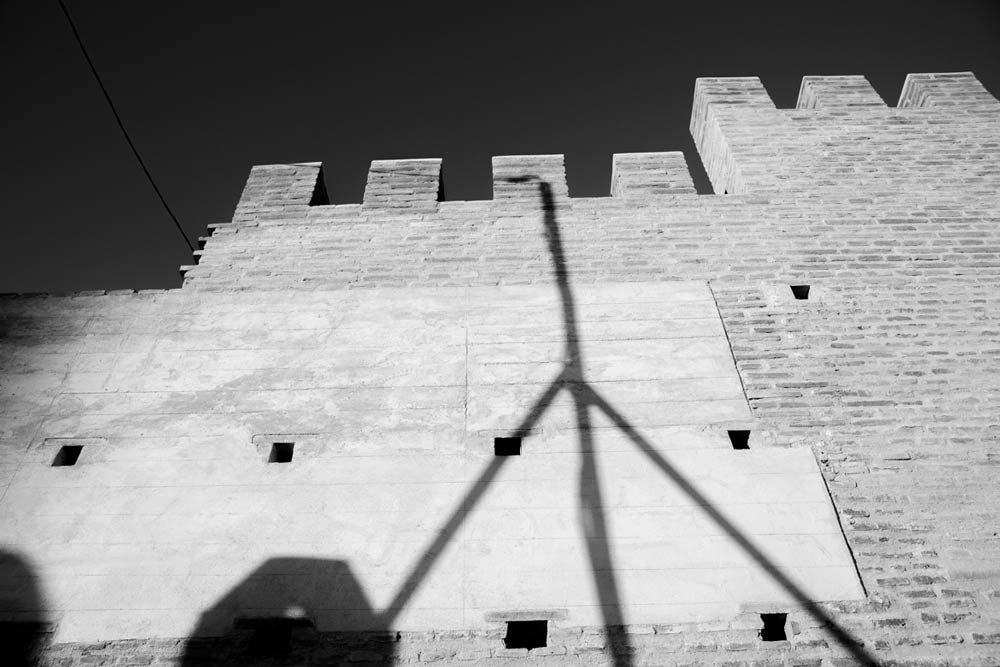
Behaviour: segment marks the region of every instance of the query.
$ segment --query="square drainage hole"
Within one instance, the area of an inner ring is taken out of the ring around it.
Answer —
[[[749,449],[749,440],[750,430],[729,430],[728,434],[733,450],[745,450]]]
[[[547,620],[533,620],[529,621],[507,621],[506,634],[503,640],[505,647],[509,649],[524,648],[529,650],[547,646]]]
[[[521,453],[521,437],[515,436],[511,437],[498,437],[494,438],[494,452],[495,456],[519,456]]]
[[[276,442],[272,444],[268,460],[268,463],[290,463],[293,457],[294,443],[290,442]]]
[[[795,299],[798,300],[807,300],[809,296],[810,286],[808,285],[789,285]]]
[[[785,629],[787,613],[763,613],[760,615],[763,623],[763,627],[760,631],[760,638],[764,641],[786,641],[786,636]]]
[[[83,449],[83,445],[63,445],[58,451],[52,463],[52,467],[57,467],[72,466],[76,464]]]

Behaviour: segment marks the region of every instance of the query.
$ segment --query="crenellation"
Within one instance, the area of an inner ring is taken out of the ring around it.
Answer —
[[[441,176],[441,158],[432,159],[378,160],[372,162],[369,172],[362,205],[364,209],[382,209],[418,212],[433,212],[437,210],[438,202],[443,199],[443,184]]]
[[[662,152],[660,153],[621,153],[612,155],[613,162],[610,193],[612,197],[638,197],[668,194],[697,194],[686,162],[682,152]]]
[[[979,188],[983,193],[1000,184],[994,164],[998,149],[995,144],[983,144],[980,138],[1000,130],[995,101],[970,74],[910,75],[897,109],[877,104],[877,94],[860,77],[805,77],[797,110],[769,110],[760,102],[761,92],[750,98],[758,102],[747,104],[741,95],[744,89],[757,90],[749,80],[740,79],[735,92],[721,83],[705,84],[700,107],[697,101],[692,116],[692,132],[715,192],[733,194],[790,189],[860,191],[876,196],[917,188]],[[937,98],[950,109],[945,116],[938,112]],[[929,164],[941,167],[929,172]],[[952,159],[962,153],[965,159]]]
[[[263,213],[280,211],[288,207],[320,205],[327,203],[326,190],[322,175],[322,163],[304,163],[256,166],[252,168],[245,187],[235,210],[233,221],[242,221]]]
[[[776,108],[774,102],[758,77],[733,77],[731,78],[698,78],[695,83],[690,128],[691,133],[700,152],[704,153],[701,148],[707,140],[708,135],[712,132],[712,121],[713,111],[718,107],[737,107],[748,111],[753,110],[768,111]]]
[[[981,109],[995,111],[1000,102],[979,82],[971,71],[950,73],[908,74],[905,81],[896,107],[903,108],[944,107],[962,109]]]
[[[846,110],[867,107],[883,108],[887,105],[864,76],[807,76],[803,77],[795,109],[818,109],[831,110],[835,109]]]
[[[515,203],[537,204],[539,200],[538,182],[544,182],[549,185],[551,194],[555,199],[563,199],[569,197],[569,193],[563,155],[547,155],[493,156],[492,161],[493,202],[508,204]]]
[[[741,170],[733,159],[728,139],[722,131],[719,114],[725,115],[733,111],[739,111],[741,122],[756,122],[764,126],[773,121],[766,119],[753,119],[753,114],[769,114],[775,111],[775,105],[758,77],[737,78],[700,78],[696,80],[690,128],[694,142],[716,194],[732,194],[744,192]]]

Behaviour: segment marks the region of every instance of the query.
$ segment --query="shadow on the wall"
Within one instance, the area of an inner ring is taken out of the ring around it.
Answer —
[[[24,559],[9,551],[0,551],[0,609],[5,615],[0,622],[0,659],[4,665],[15,667],[27,667],[34,664],[36,655],[41,646],[48,627],[45,618],[45,609],[38,581],[32,569]]]
[[[493,457],[438,531],[436,538],[417,560],[388,605],[379,613],[374,612],[344,561],[289,558],[270,560],[204,614],[195,634],[230,633],[219,639],[190,639],[183,663],[186,667],[197,665],[287,663],[297,650],[310,650],[308,662],[339,664],[344,660],[374,658],[377,652],[386,663],[393,663],[395,635],[390,629],[428,575],[438,557],[483,496],[509,457]],[[549,184],[533,175],[509,180],[537,183],[544,215],[545,233],[561,300],[567,360],[559,376],[543,391],[511,435],[527,437],[560,392],[566,389],[572,397],[578,427],[581,462],[579,473],[579,521],[587,537],[586,546],[603,617],[607,643],[614,667],[632,667],[634,651],[624,627],[625,620],[611,556],[592,435],[591,410],[603,412],[664,475],[683,492],[842,646],[859,665],[874,666],[878,663],[860,642],[799,587],[644,438],[583,376],[583,360],[574,299],[556,217],[557,207]],[[347,634],[331,643],[317,635],[308,617],[311,609],[322,610],[331,625],[369,630],[365,633]],[[293,575],[285,570],[306,569],[308,574]]]
[[[288,557],[268,559],[200,616],[198,624],[185,646],[182,667],[233,665],[321,664],[328,665],[346,664],[362,655],[372,657],[379,654],[382,664],[392,664],[395,656],[395,634],[382,627],[362,589],[347,563],[339,560]],[[317,627],[336,631],[319,633]]]
[[[588,382],[583,373],[583,351],[580,344],[575,301],[571,287],[556,214],[557,206],[549,183],[535,176],[526,176],[507,180],[523,183],[532,182],[537,184],[544,216],[545,232],[561,302],[566,350],[566,362],[561,373],[540,395],[511,435],[527,436],[560,392],[566,389],[572,397],[576,416],[581,457],[579,494],[580,502],[580,523],[588,539],[586,545],[603,617],[607,643],[615,667],[632,667],[634,650],[622,625],[625,621],[608,544],[607,526],[598,479],[590,415],[591,409],[603,412],[666,477],[693,500],[718,526],[840,644],[858,664],[873,667],[879,663],[859,641],[799,587],[689,481],[675,468],[609,403]],[[475,506],[508,458],[496,456],[485,468],[444,524],[436,539],[419,560],[382,616],[384,626],[389,627],[429,572],[437,556]]]

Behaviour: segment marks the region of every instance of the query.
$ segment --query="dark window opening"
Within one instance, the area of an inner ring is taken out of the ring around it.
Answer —
[[[519,456],[521,453],[521,437],[513,436],[515,437],[496,437],[494,440],[494,452],[496,456]]]
[[[790,288],[796,300],[807,300],[809,295],[810,287],[809,285],[791,285]]]
[[[235,630],[249,631],[250,635],[246,650],[249,657],[273,657],[284,656],[291,652],[293,631],[298,628],[310,628],[313,624],[311,620],[302,618],[258,618],[256,619],[238,619],[235,625]]]
[[[749,449],[749,440],[750,430],[729,430],[728,433],[730,441],[734,450],[745,450]]]
[[[760,638],[764,641],[786,641],[785,628],[787,613],[763,613],[760,615],[763,623],[763,627],[760,631]]]
[[[65,445],[60,448],[51,465],[55,467],[72,466],[76,464],[83,449],[83,445]]]
[[[288,442],[276,442],[272,444],[268,461],[270,463],[287,463],[291,462],[293,455],[294,443]]]
[[[532,649],[547,646],[547,620],[533,620],[531,621],[507,621],[507,633],[503,640],[506,648],[510,649],[521,648]]]

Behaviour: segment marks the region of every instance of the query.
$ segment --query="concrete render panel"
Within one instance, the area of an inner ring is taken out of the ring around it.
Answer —
[[[39,427],[1,502],[0,539],[31,558],[45,583],[49,608],[58,618],[56,641],[91,641],[131,636],[180,636],[192,632],[202,610],[224,594],[245,572],[277,556],[336,558],[349,564],[375,610],[387,605],[421,553],[492,456],[492,437],[514,428],[565,361],[557,292],[547,287],[379,291],[362,300],[351,294],[272,295],[254,305],[311,332],[309,348],[246,344],[238,349],[198,349],[214,330],[237,328],[244,295],[207,294],[182,305],[194,326],[187,334],[172,319],[180,302],[171,299],[95,330],[124,337],[141,328],[152,343],[136,352],[78,350],[61,378],[41,376],[51,398],[24,417]],[[588,535],[579,524],[580,447],[569,385],[553,400],[524,444],[523,454],[505,463],[393,625],[404,630],[487,628],[486,615],[502,609],[567,608],[567,622],[587,625],[602,616],[584,546],[590,540],[608,541],[635,622],[680,620],[694,609],[732,609],[754,600],[780,602],[783,594],[752,574],[754,564],[660,471],[594,407],[593,454],[610,531],[605,537]],[[752,421],[711,294],[704,282],[585,287],[578,292],[581,371],[596,391],[650,438],[666,437],[661,454],[713,504],[751,531],[768,557],[804,582],[819,568],[825,573],[815,595],[840,600],[859,596],[858,581],[815,461],[808,450],[732,451],[724,425]],[[362,629],[363,617],[319,605],[309,611],[320,629]],[[76,466],[51,468],[53,453],[66,441],[84,445]],[[266,464],[270,442],[296,442],[291,464]],[[421,433],[431,450],[412,449],[407,433]],[[114,556],[87,567],[101,549]],[[172,331],[165,345],[159,344],[158,327]],[[561,576],[544,574],[561,562]]]

